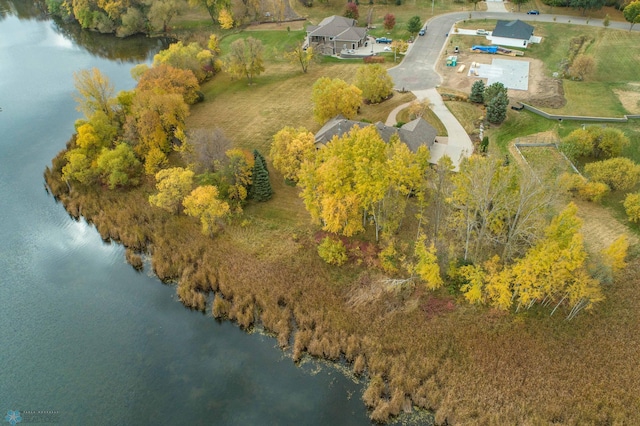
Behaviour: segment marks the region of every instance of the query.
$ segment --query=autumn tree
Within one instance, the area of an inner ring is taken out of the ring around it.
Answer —
[[[420,17],[418,16],[414,16],[409,19],[409,20],[407,24],[407,30],[410,34],[414,36],[419,32],[422,27],[422,23]]]
[[[197,173],[213,172],[219,170],[226,163],[227,157],[225,153],[232,147],[232,142],[225,136],[223,131],[219,128],[211,129],[200,128],[188,131],[186,143],[180,152],[185,162]]]
[[[473,84],[471,88],[471,92],[469,98],[470,102],[481,103],[484,101],[485,83],[481,80],[476,80]]]
[[[582,129],[576,129],[563,139],[560,145],[561,150],[572,158],[576,159],[581,157],[604,158],[610,158],[619,156],[626,147],[631,143],[624,133],[617,129],[609,127],[605,128],[593,125]]]
[[[162,50],[154,56],[153,65],[155,67],[161,64],[169,65],[175,68],[192,71],[200,83],[213,76],[210,70],[210,66],[213,59],[213,53],[208,49],[203,49],[197,42],[193,42],[186,45],[179,41],[171,44],[167,49]]]
[[[217,187],[210,185],[196,187],[184,200],[183,205],[185,214],[200,219],[203,234],[211,236],[219,229],[219,221],[229,214],[230,209],[228,204],[220,199]]]
[[[378,103],[386,99],[391,96],[393,88],[393,82],[386,70],[379,64],[367,64],[359,67],[356,73],[356,79],[355,84],[362,92],[362,96],[370,103]]]
[[[314,135],[304,128],[295,129],[291,127],[285,127],[274,135],[270,151],[270,155],[274,168],[283,174],[284,179],[293,182],[297,182],[299,173],[301,166],[304,161],[314,161],[316,151]]]
[[[392,31],[395,26],[396,22],[395,15],[390,13],[388,13],[384,16],[383,27],[388,31]]]
[[[242,208],[248,196],[248,191],[252,183],[252,173],[254,165],[254,156],[250,153],[244,150],[235,148],[226,152],[226,156],[228,157],[228,161],[223,171],[224,178],[226,186],[226,196],[230,203],[230,207],[237,213],[242,212]]]
[[[461,163],[459,173],[452,176],[453,190],[448,198],[452,212],[448,218],[449,226],[458,236],[458,243],[463,249],[462,258],[476,262],[483,262],[494,253],[500,254],[505,262],[523,253],[539,239],[544,219],[553,200],[554,194],[539,183],[532,173],[521,172],[514,166],[504,164],[501,159],[473,155]]]
[[[576,216],[577,210],[575,205],[571,204],[559,213],[545,229],[545,235],[522,257],[512,265],[504,265],[496,255],[483,263],[459,267],[457,274],[465,280],[461,290],[470,303],[487,303],[501,309],[508,309],[514,302],[517,312],[522,309],[528,309],[537,303],[543,306],[552,306],[551,315],[564,303],[569,307],[568,319],[572,318],[584,309],[588,309],[603,299],[600,282],[589,275],[587,267],[588,256],[579,230],[583,222]]]
[[[107,77],[96,68],[89,70],[82,70],[74,73],[74,85],[78,93],[75,99],[78,104],[77,109],[85,115],[89,119],[95,112],[100,111],[109,118],[113,117],[112,103],[111,99],[114,93],[114,89]]]
[[[131,109],[131,114],[127,119],[125,130],[134,143],[134,149],[139,156],[145,160],[145,171],[149,174],[155,174],[166,161],[166,154],[170,152],[175,138],[184,133],[185,120],[189,111],[188,107],[181,95],[177,94],[159,94],[154,91],[137,91]]]
[[[434,290],[441,287],[444,283],[440,273],[440,267],[439,267],[434,244],[427,246],[426,243],[426,237],[424,234],[420,234],[414,246],[414,255],[416,259],[416,262],[413,269],[417,275],[426,285],[429,290]]]
[[[603,183],[607,185],[613,190],[620,190],[624,191],[629,190],[635,186],[640,179],[640,166],[628,158],[617,157],[606,160],[590,163],[585,166],[585,173],[594,181]]]
[[[181,69],[165,64],[160,64],[146,70],[139,78],[137,86],[137,90],[161,91],[165,93],[171,93],[180,94],[187,104],[194,104],[200,100],[199,84],[197,79],[191,70],[187,69]]]
[[[622,234],[601,252],[604,258],[606,265],[611,269],[613,274],[614,274],[624,269],[628,265],[625,261],[628,254],[629,242],[627,235]]]
[[[214,24],[218,23],[218,17],[220,11],[229,7],[231,3],[230,0],[189,0],[189,4],[193,6],[199,6],[205,8]]]
[[[116,31],[116,35],[119,37],[126,37],[135,34],[144,33],[148,30],[147,23],[147,17],[140,9],[129,7],[121,17],[121,25]]]
[[[569,72],[573,78],[579,80],[583,80],[593,72],[595,68],[595,60],[593,56],[581,54],[577,56],[573,61],[571,67],[569,68]]]
[[[285,56],[294,66],[301,66],[302,72],[306,73],[310,64],[315,58],[315,51],[312,46],[309,46],[305,49],[303,49],[302,45],[298,45],[286,53],[285,52]]]
[[[147,15],[149,23],[155,28],[162,28],[163,33],[167,33],[169,24],[174,17],[180,15],[184,8],[184,2],[181,0],[153,0],[150,5],[150,7]]]
[[[260,40],[249,37],[245,39],[239,39],[233,42],[230,47],[230,51],[225,63],[225,67],[228,72],[237,78],[246,77],[250,86],[253,82],[253,78],[260,75],[265,69],[263,55],[264,47]]]
[[[623,15],[626,21],[630,23],[629,32],[633,27],[635,23],[640,23],[640,0],[635,1],[631,2],[626,5],[623,10]]]
[[[82,150],[89,158],[93,159],[101,152],[103,148],[109,148],[113,146],[120,129],[105,113],[100,110],[94,113],[88,120],[77,120],[75,124],[76,130],[76,134],[75,145]]]
[[[155,174],[156,185],[157,193],[149,196],[149,203],[175,214],[179,209],[182,204],[184,198],[191,192],[193,187],[194,173],[193,171],[179,167],[175,167],[161,170]]]
[[[635,223],[640,222],[640,193],[630,193],[626,195],[623,205],[629,221]]]
[[[342,115],[350,120],[355,117],[362,102],[362,91],[355,86],[351,85],[340,79],[331,79],[327,77],[322,77],[314,83],[312,90],[312,100],[314,104],[314,117],[319,124],[324,124],[327,120],[338,115]]]
[[[223,9],[219,11],[218,17],[218,21],[220,25],[221,28],[227,30],[233,28],[234,24],[234,20],[233,16],[229,10],[227,9]]]
[[[107,185],[111,189],[118,187],[128,187],[138,185],[142,168],[140,163],[130,146],[124,143],[120,143],[113,149],[104,148],[96,160],[97,165],[97,169],[100,174],[102,182]]]
[[[396,138],[387,145],[379,136],[375,126],[369,126],[361,129],[356,125],[349,133],[333,140],[323,149],[318,151],[314,162],[305,161],[298,176],[304,202],[314,221],[323,225],[323,229],[330,232],[350,236],[362,231],[370,222],[374,225],[377,239],[380,233],[392,234],[400,224],[406,200],[411,192],[417,187],[428,165],[428,150],[423,149],[414,154],[401,142]]]
[[[359,12],[357,3],[351,2],[347,2],[343,16],[351,19],[358,20],[359,16]]]
[[[98,176],[98,172],[97,169],[92,167],[92,160],[86,155],[82,149],[71,149],[66,152],[65,155],[66,164],[62,167],[62,179],[66,182],[68,186],[71,186],[71,182],[76,182],[87,186],[95,183]]]

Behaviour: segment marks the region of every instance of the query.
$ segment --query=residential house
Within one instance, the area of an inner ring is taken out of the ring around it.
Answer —
[[[534,27],[522,21],[518,20],[512,21],[498,20],[495,28],[489,37],[489,38],[494,45],[527,48],[530,42],[534,42],[535,38],[533,35]]]
[[[418,118],[405,124],[399,128],[392,126],[388,126],[380,122],[374,124],[345,119],[343,116],[339,115],[330,120],[316,133],[315,138],[316,147],[321,148],[335,137],[340,137],[351,130],[356,125],[362,128],[369,126],[375,126],[379,135],[384,141],[388,143],[393,135],[398,135],[400,140],[406,144],[412,152],[416,152],[420,146],[426,145],[430,150],[434,145],[437,133],[436,129],[434,128],[422,118]]]
[[[314,47],[318,52],[328,55],[334,55],[343,50],[357,49],[365,45],[367,38],[367,29],[363,27],[358,27],[356,20],[335,15],[321,20],[320,25],[307,27],[307,40],[305,45]]]

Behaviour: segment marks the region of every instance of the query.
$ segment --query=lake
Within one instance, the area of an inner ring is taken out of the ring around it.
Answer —
[[[104,243],[92,226],[72,220],[45,190],[42,174],[52,157],[64,147],[80,114],[75,108],[73,72],[97,66],[120,91],[135,86],[129,71],[137,62],[149,61],[164,43],[144,37],[122,40],[81,31],[75,27],[63,27],[44,17],[37,18],[18,8],[28,2],[1,1],[0,6],[0,345],[0,419],[10,410],[20,410],[23,424],[38,422],[71,425],[177,424],[256,425],[318,424],[355,425],[370,424],[361,397],[362,387],[328,364],[312,361],[296,366],[271,337],[241,332],[233,323],[218,323],[212,317],[186,309],[177,299],[174,286],[164,284],[148,273],[136,273],[125,261],[121,245]]]

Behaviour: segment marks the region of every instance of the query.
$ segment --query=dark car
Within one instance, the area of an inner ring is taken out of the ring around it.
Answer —
[[[541,13],[537,10],[530,10],[526,13],[529,15],[538,15]]]
[[[392,39],[384,37],[379,37],[381,38],[376,38],[376,43],[381,43],[388,44],[392,43]]]

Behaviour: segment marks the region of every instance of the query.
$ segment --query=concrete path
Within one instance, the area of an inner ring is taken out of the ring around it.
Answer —
[[[502,0],[498,1],[487,0],[486,2],[487,8],[487,12],[499,12],[506,13],[507,11],[503,1]]]
[[[444,103],[440,95],[435,88],[417,91],[413,92],[419,101],[428,100],[432,111],[437,115],[447,130],[447,138],[439,137],[436,138],[436,143],[432,148],[430,162],[436,163],[442,156],[447,155],[453,161],[456,171],[463,158],[472,154],[474,149],[473,144],[469,136],[461,124],[449,110]]]
[[[404,109],[410,106],[413,102],[412,100],[412,102],[408,102],[404,104],[402,104],[398,106],[393,110],[390,113],[386,120],[385,125],[390,126],[394,126],[397,122],[397,114]]]

